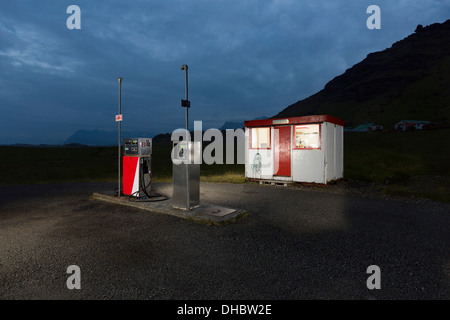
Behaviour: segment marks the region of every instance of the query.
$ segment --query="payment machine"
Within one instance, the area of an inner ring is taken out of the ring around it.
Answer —
[[[201,146],[200,142],[188,141],[181,141],[179,142],[174,142],[172,151],[173,167],[173,207],[178,209],[189,210],[199,206],[200,200],[200,166]]]

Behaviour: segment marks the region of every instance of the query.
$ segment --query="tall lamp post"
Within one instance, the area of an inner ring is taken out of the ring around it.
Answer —
[[[185,64],[181,66],[181,70],[185,70],[185,85],[186,99],[184,100],[182,100],[182,106],[186,108],[186,128],[187,132],[189,132],[188,123],[188,108],[190,107],[190,103],[188,99],[188,66]]]
[[[181,100],[181,106],[185,107],[186,111],[186,135],[185,139],[186,143],[186,152],[187,150],[186,159],[186,191],[187,189],[186,196],[186,209],[190,211],[190,195],[189,176],[189,172],[190,150],[189,146],[190,142],[190,138],[188,141],[189,130],[188,119],[188,110],[190,107],[190,103],[188,99],[188,67],[185,63],[181,66],[181,70],[185,70],[185,84],[186,98],[185,100]]]
[[[121,122],[123,121],[118,121],[118,197],[122,196],[121,195],[121,168]],[[121,89],[122,77],[118,77],[119,91],[119,105],[118,103],[119,109],[119,117],[121,114]]]

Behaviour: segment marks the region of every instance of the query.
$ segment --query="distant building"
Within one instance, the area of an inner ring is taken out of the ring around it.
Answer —
[[[385,128],[381,125],[375,124],[373,124],[369,126],[368,129],[370,131],[381,131]]]
[[[384,127],[381,125],[380,125],[373,123],[367,123],[358,126],[352,129],[348,128],[345,128],[344,132],[365,132],[382,131]]]
[[[434,123],[430,121],[410,120],[404,120],[397,122],[394,126],[394,130],[401,131],[415,130],[419,130],[426,129],[434,125]]]

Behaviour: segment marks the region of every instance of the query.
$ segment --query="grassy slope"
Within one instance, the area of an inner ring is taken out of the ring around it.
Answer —
[[[425,197],[435,200],[450,202],[450,154],[447,150],[450,143],[450,128],[428,131],[357,134],[345,134],[344,171],[345,179],[379,183],[386,193],[390,194]],[[117,181],[117,147],[54,148],[0,147],[0,185],[61,182],[94,181]],[[215,165],[201,165],[201,181],[207,181],[240,183],[245,181],[244,172],[244,165]],[[152,167],[154,181],[172,181],[171,145],[154,145]]]
[[[384,192],[391,194],[423,197],[435,200],[450,202],[450,154],[448,147],[450,140],[450,128],[437,130],[405,132],[359,134],[345,134],[344,173],[346,178],[383,184]]]
[[[1,146],[0,151],[0,185],[21,184],[50,183],[55,182],[108,181],[112,182],[117,181],[117,166],[118,162],[117,147],[86,147],[74,148],[52,147],[47,148],[21,147],[11,147]],[[245,181],[243,164],[201,165],[201,177],[203,181],[230,182],[240,183]],[[152,165],[153,181],[166,182],[172,181],[172,164],[170,156],[172,145],[155,145],[153,149]]]
[[[393,182],[399,182],[404,181],[413,176],[429,174],[434,175],[450,175],[448,163],[448,156],[444,157],[445,148],[442,144],[449,141],[450,128],[441,130],[417,132],[372,133],[368,134],[346,134],[344,143],[345,147],[345,173],[346,177],[359,180],[380,182],[384,182],[389,179]],[[438,137],[437,133],[443,133],[447,133]]]
[[[18,147],[0,147],[0,184],[4,185],[11,184],[46,183],[68,181],[66,182],[87,181],[113,181],[114,173],[117,177],[117,149],[106,147],[72,148],[60,148],[56,147],[48,148]]]

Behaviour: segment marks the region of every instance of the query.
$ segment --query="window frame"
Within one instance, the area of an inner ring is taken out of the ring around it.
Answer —
[[[271,133],[272,135],[272,127],[268,126],[270,127],[249,127],[250,132],[249,135],[249,149],[256,150],[271,150],[272,148]],[[253,140],[252,133],[253,129],[268,129],[268,139],[269,147],[265,148],[261,148],[255,147],[257,148],[252,147],[252,138]]]
[[[300,124],[294,125],[293,132],[293,142],[292,140],[293,146],[293,150],[321,150],[322,145],[322,141],[321,132],[322,127],[321,123],[310,123],[306,124]],[[300,148],[296,146],[296,141],[295,143],[296,135],[296,131],[297,127],[305,126],[309,126],[310,125],[318,125],[319,127],[319,147],[315,148]]]

